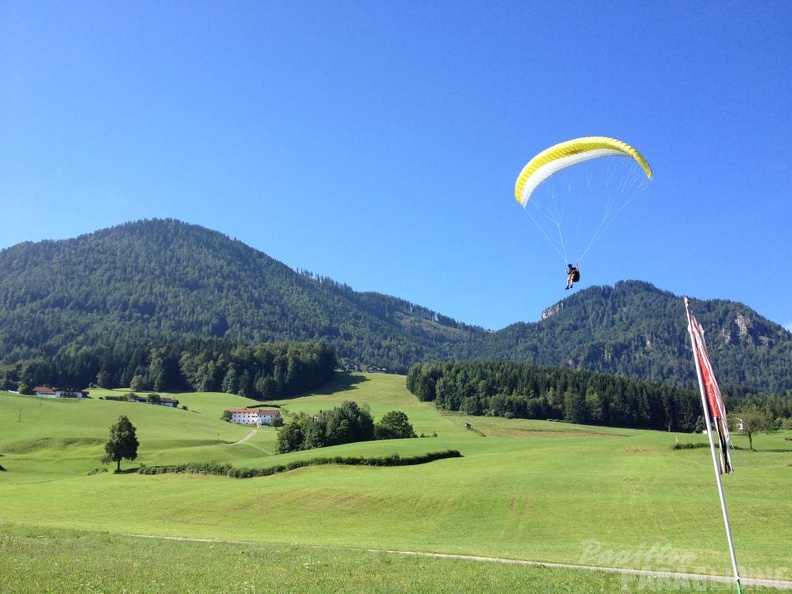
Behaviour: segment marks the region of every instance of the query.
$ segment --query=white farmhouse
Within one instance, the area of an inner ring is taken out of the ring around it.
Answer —
[[[231,413],[231,422],[237,424],[262,426],[271,424],[274,418],[280,418],[280,411],[276,409],[257,409],[235,408],[228,411]]]
[[[46,398],[82,398],[86,396],[86,392],[82,390],[57,388],[46,386],[37,386],[32,390],[35,396]]]

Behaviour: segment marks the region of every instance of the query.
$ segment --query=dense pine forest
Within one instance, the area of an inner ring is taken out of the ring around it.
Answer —
[[[452,361],[509,361],[611,374],[691,389],[696,385],[681,298],[640,281],[622,281],[614,287],[588,287],[549,307],[540,321],[516,323],[496,332],[472,326],[396,297],[356,290],[327,278],[291,268],[221,233],[173,220],[148,220],[130,223],[67,240],[22,243],[0,251],[0,387],[46,383],[84,387],[91,385],[143,385],[160,390],[215,388],[255,396],[268,395],[272,389],[266,352],[275,343],[303,343],[292,352],[311,348],[333,353],[338,364],[378,365],[405,374],[413,364]],[[707,331],[708,344],[724,392],[737,395],[792,395],[792,334],[738,302],[693,301],[697,317]]]
[[[437,408],[476,416],[483,415],[503,417],[562,421],[581,424],[686,432],[699,431],[704,425],[699,391],[600,373],[501,361],[416,364],[409,370],[406,387],[422,401],[434,402]],[[727,408],[744,417],[759,415],[765,428],[789,426],[792,418],[792,396],[750,396],[726,395]]]
[[[487,415],[513,418],[563,420],[574,423],[687,432],[693,431],[701,414],[699,394],[692,390],[628,379],[623,377],[554,367],[543,367],[520,363],[498,362],[419,364],[412,367],[407,378],[407,388],[422,401],[432,401],[439,409],[463,412],[470,415]]]
[[[34,385],[97,386],[104,388],[129,387],[135,391],[164,391],[168,392],[201,391],[225,392],[257,399],[293,396],[322,386],[334,377],[337,362],[333,348],[322,342],[305,342],[246,344],[214,340],[207,341],[195,340],[159,348],[147,349],[143,347],[106,353],[102,356],[84,350],[72,359],[67,357],[58,360],[61,366],[42,358],[27,362],[11,373],[5,372],[3,389],[19,389],[26,394]],[[14,374],[22,379],[15,382]]]

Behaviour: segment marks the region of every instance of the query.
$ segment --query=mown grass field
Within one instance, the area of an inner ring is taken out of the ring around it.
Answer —
[[[365,550],[432,552],[575,564],[729,575],[730,567],[709,450],[673,450],[674,441],[706,443],[706,436],[580,426],[561,423],[444,415],[406,392],[403,376],[354,374],[344,375],[323,393],[266,404],[280,407],[288,423],[290,413],[323,411],[349,399],[368,404],[376,421],[388,410],[404,410],[421,439],[372,442],[275,456],[276,430],[260,429],[242,445],[231,445],[251,430],[220,421],[223,409],[257,403],[225,394],[177,394],[188,410],[101,400],[99,391],[86,401],[53,401],[0,393],[0,497],[0,535],[3,545],[0,575],[6,575],[10,558],[25,559],[37,542],[50,543],[55,557],[65,541],[79,541],[96,561],[85,563],[120,583],[128,577],[131,591],[244,591],[242,584],[224,590],[210,575],[214,566],[199,559],[222,549],[221,562],[233,566],[247,555],[282,559],[287,566],[308,555],[336,582],[312,591],[499,591],[501,587],[482,587],[490,575],[515,591],[619,591],[624,577],[589,572],[432,559],[398,558]],[[742,575],[792,580],[792,435],[787,432],[755,436],[756,453],[740,449],[733,454],[737,473],[723,478]],[[136,425],[140,446],[138,460],[122,462],[122,469],[183,462],[220,462],[242,467],[262,467],[319,456],[415,454],[456,448],[464,457],[417,466],[391,468],[319,466],[256,479],[174,475],[96,473],[111,423],[123,413]],[[190,556],[189,550],[202,551],[194,566],[195,589],[183,589],[162,570],[165,586],[159,590],[135,577],[126,561],[111,571],[114,548],[139,550],[141,556]],[[370,582],[364,567],[370,564],[401,566],[395,573],[431,573],[414,582]],[[250,570],[249,591],[307,591],[281,580],[282,589],[266,588],[267,573]],[[128,534],[209,539],[244,543],[185,543],[132,539]],[[27,573],[58,591],[43,567]],[[545,590],[518,585],[534,579],[552,586]],[[0,581],[0,591],[47,591],[32,587],[15,590]],[[454,582],[450,576],[465,575],[470,563],[469,582]],[[747,448],[747,439],[736,435],[735,445]],[[445,590],[430,581],[435,578],[451,585]],[[88,591],[63,581],[65,590]],[[341,588],[346,575],[351,588]]]
[[[276,592],[283,594],[372,593],[397,594],[414,591],[429,594],[480,592],[580,593],[681,591],[734,592],[733,585],[704,578],[659,577],[458,559],[445,559],[331,547],[313,547],[285,544],[180,541],[130,537],[117,534],[3,526],[0,532],[0,593],[31,592],[136,592],[156,594],[217,593],[251,594]],[[752,586],[746,592],[769,594],[779,590]]]

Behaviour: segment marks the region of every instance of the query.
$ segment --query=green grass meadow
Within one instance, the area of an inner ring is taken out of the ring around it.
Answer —
[[[563,423],[443,414],[409,394],[400,375],[343,374],[322,393],[262,404],[227,394],[176,394],[187,410],[99,399],[111,391],[92,391],[90,399],[75,402],[0,394],[0,523],[0,592],[86,591],[171,592],[497,592],[593,592],[696,589],[734,591],[730,585],[714,582],[693,584],[582,570],[399,555],[383,551],[438,553],[554,563],[730,576],[731,568],[709,449],[672,450],[675,441],[706,443],[706,436],[571,425]],[[722,477],[742,576],[792,581],[792,432],[755,435],[756,452],[747,452],[747,438],[734,435],[736,474]],[[421,438],[363,443],[275,456],[276,429],[263,428],[239,446],[235,444],[252,430],[220,421],[222,410],[240,406],[279,406],[286,419],[298,412],[314,413],[337,406],[346,399],[368,404],[376,421],[389,410],[404,410]],[[135,462],[122,461],[122,469],[190,462],[213,462],[259,468],[315,457],[413,455],[456,448],[464,457],[405,467],[315,466],[255,479],[173,474],[146,476],[131,472],[97,472],[110,425],[123,413],[136,425],[140,447]],[[190,542],[142,537],[205,539]]]

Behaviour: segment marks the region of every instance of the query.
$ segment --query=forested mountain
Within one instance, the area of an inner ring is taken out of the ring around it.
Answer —
[[[174,220],[150,220],[126,224],[68,240],[25,243],[0,251],[0,364],[9,378],[37,382],[54,375],[50,382],[81,382],[106,360],[112,360],[116,369],[126,358],[129,367],[113,383],[128,383],[136,368],[150,363],[149,350],[188,344],[189,349],[205,349],[208,341],[221,341],[213,350],[228,351],[228,344],[323,340],[334,346],[338,360],[380,365],[404,372],[413,361],[435,358],[452,358],[465,351],[465,345],[486,334],[482,329],[470,327],[403,300],[373,293],[360,293],[331,280],[297,272],[266,255],[220,233]]]
[[[697,384],[687,333],[684,299],[640,281],[621,281],[614,287],[590,287],[572,295],[545,311],[541,322],[514,324],[492,335],[477,353],[479,358],[525,362],[541,365],[556,365],[690,387]],[[722,388],[736,395],[763,393],[792,394],[792,333],[759,315],[745,305],[725,300],[693,301],[691,306],[697,318],[705,329],[708,348]]]
[[[551,307],[539,323],[518,323],[494,333],[465,324],[396,297],[360,292],[327,278],[296,271],[241,242],[214,231],[173,220],[147,220],[118,226],[67,240],[23,243],[0,251],[0,380],[67,382],[95,378],[105,363],[111,361],[115,382],[127,383],[138,369],[152,363],[152,351],[175,354],[208,348],[216,353],[207,359],[230,358],[231,350],[239,345],[283,341],[323,341],[332,346],[339,361],[381,365],[404,373],[414,362],[497,359],[604,372],[686,386],[695,385],[682,299],[643,282],[625,281],[613,287],[586,288]],[[696,315],[708,333],[708,341],[721,384],[740,392],[783,393],[792,390],[792,334],[740,304],[726,301],[694,302]]]

